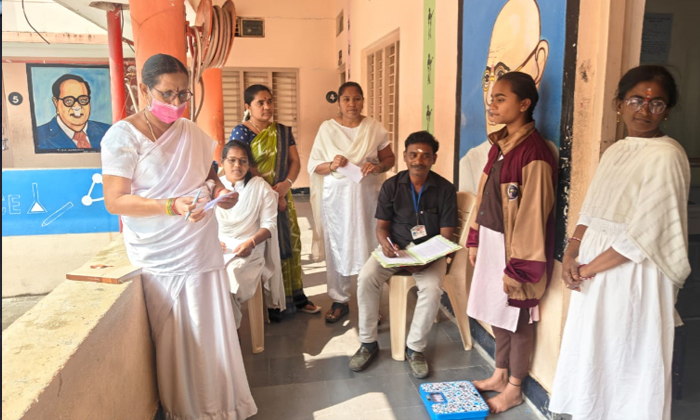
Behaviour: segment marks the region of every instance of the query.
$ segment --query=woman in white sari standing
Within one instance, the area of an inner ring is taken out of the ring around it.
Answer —
[[[258,412],[248,386],[236,330],[223,257],[217,235],[217,222],[213,211],[203,212],[202,205],[216,195],[227,192],[212,169],[215,142],[193,123],[181,117],[189,98],[187,68],[179,61],[170,55],[158,54],[149,58],[143,66],[140,90],[148,105],[146,109],[113,125],[102,140],[102,156],[105,201],[108,211],[122,216],[126,249],[132,264],[143,268],[142,280],[152,336],[155,343],[157,376],[160,398],[167,420],[216,419],[241,420]],[[235,194],[219,203],[224,209],[235,205],[237,198]]]
[[[277,229],[278,195],[262,177],[252,175],[251,169],[255,167],[255,159],[248,144],[235,140],[227,143],[223,149],[222,164],[225,175],[219,179],[228,190],[237,192],[239,196],[237,204],[231,209],[217,208],[216,213],[219,224],[219,237],[224,253],[231,291],[234,296],[234,306],[237,327],[240,327],[241,317],[240,304],[253,297],[257,288],[258,282],[262,281],[267,307],[285,310],[285,291],[282,276]]]
[[[687,204],[690,182],[690,169],[688,159],[681,145],[661,131],[661,125],[677,101],[678,95],[674,78],[662,66],[641,66],[628,71],[620,80],[616,97],[618,120],[624,122],[628,136],[609,147],[602,156],[580,213],[579,221],[562,261],[562,278],[572,292],[549,408],[552,412],[572,414],[574,420],[634,419],[639,420],[671,420],[671,373],[675,325],[680,325],[680,319],[674,307],[678,291],[689,274],[687,230]]]
[[[311,201],[314,218],[313,256],[315,260],[326,259],[328,295],[335,301],[325,317],[326,322],[334,323],[349,313],[350,277],[358,274],[377,245],[375,230],[376,225],[375,214],[379,191],[385,176],[378,176],[393,167],[395,159],[388,133],[380,122],[361,114],[364,100],[361,86],[354,82],[348,82],[339,87],[339,115],[321,124],[308,161],[308,170],[311,175]],[[362,182],[357,183],[339,173],[337,169],[347,167],[348,163],[359,167],[363,176]]]

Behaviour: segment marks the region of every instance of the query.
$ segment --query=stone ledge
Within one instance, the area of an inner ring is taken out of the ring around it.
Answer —
[[[132,281],[122,284],[65,281],[2,333],[2,420],[27,419],[89,418],[94,419],[152,419],[158,407],[154,355],[140,277],[136,276]]]

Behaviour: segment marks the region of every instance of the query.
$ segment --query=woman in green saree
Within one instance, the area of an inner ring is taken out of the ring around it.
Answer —
[[[295,205],[291,193],[292,186],[300,171],[300,160],[291,128],[273,121],[274,105],[270,89],[263,85],[252,85],[246,89],[244,95],[246,114],[244,121],[233,129],[229,140],[239,140],[249,144],[256,160],[257,174],[265,179],[279,195],[278,232],[287,307],[291,311],[299,310],[308,313],[319,313],[321,308],[309,301],[303,290],[301,263],[301,240]],[[278,309],[268,309],[270,321],[281,322],[282,316]]]

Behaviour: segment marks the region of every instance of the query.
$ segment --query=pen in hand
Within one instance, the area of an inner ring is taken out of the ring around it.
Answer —
[[[201,193],[201,187],[197,192],[194,199],[193,203],[196,207],[196,203],[198,202],[199,197]],[[185,217],[186,222],[189,218],[192,212],[192,210],[188,211]]]
[[[387,237],[387,239],[390,244],[394,250],[395,256],[398,257],[400,256],[398,252],[397,250],[396,252],[396,247],[391,240],[390,237]]]

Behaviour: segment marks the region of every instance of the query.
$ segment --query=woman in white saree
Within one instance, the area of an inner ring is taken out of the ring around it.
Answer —
[[[676,83],[668,70],[660,66],[640,66],[627,72],[619,82],[617,96],[618,122],[624,122],[628,136],[609,147],[602,156],[580,213],[579,221],[562,261],[562,278],[572,292],[549,408],[551,412],[572,414],[574,420],[609,420],[614,419],[671,420],[671,372],[675,326],[680,325],[680,319],[674,307],[678,291],[690,273],[687,233],[687,204],[690,182],[690,168],[687,156],[680,144],[660,131],[661,125],[677,101]]]
[[[238,203],[231,209],[217,208],[216,213],[219,224],[219,238],[222,246],[233,299],[237,327],[240,326],[241,319],[240,304],[251,298],[255,293],[259,281],[262,281],[267,307],[285,310],[285,293],[281,270],[281,263],[277,231],[278,195],[264,179],[251,173],[251,168],[255,168],[255,161],[249,146],[241,141],[234,140],[227,143],[223,150],[222,162],[225,175],[220,178],[223,185],[229,190],[239,193]]]
[[[150,57],[143,66],[140,90],[148,105],[147,109],[113,125],[101,141],[105,203],[110,213],[122,215],[126,250],[133,265],[142,267],[142,283],[156,354],[156,367],[160,400],[168,420],[222,419],[237,420],[248,418],[257,412],[247,381],[237,335],[223,258],[217,235],[217,222],[212,211],[205,212],[201,207],[213,197],[227,191],[216,176],[211,165],[216,143],[189,120],[180,118],[191,95],[185,66],[172,56],[160,54]],[[221,207],[230,208],[236,204],[236,194],[219,202]]]
[[[374,217],[380,188],[384,179],[382,174],[393,167],[395,159],[388,134],[381,123],[371,118],[361,115],[364,99],[361,87],[356,82],[348,82],[339,87],[339,115],[321,124],[308,161],[308,170],[311,176],[310,182],[312,211],[314,216],[313,247],[312,251],[314,260],[320,261],[325,253],[328,294],[335,301],[325,317],[326,322],[334,323],[349,313],[350,277],[359,273],[370,254],[378,245],[375,232],[376,222]],[[348,163],[360,167],[363,177],[361,182],[357,183],[339,173],[338,168],[347,167]]]

